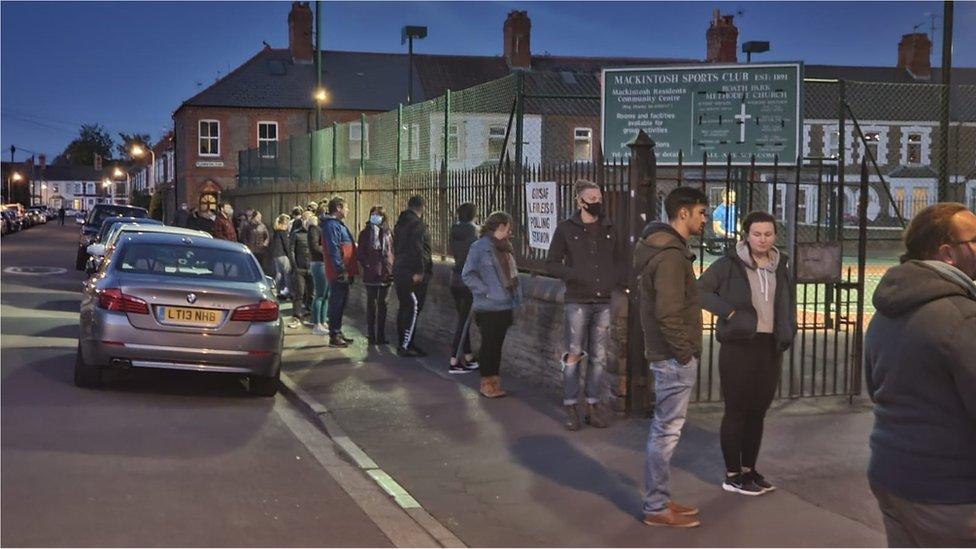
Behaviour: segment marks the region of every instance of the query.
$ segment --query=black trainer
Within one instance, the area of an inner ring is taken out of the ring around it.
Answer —
[[[727,476],[722,485],[723,490],[734,493],[750,496],[758,496],[763,494],[764,490],[753,481],[752,477],[742,473],[729,477]]]
[[[464,367],[465,366],[460,363],[452,365],[449,366],[449,374],[467,374],[473,372],[473,370],[468,369]]]
[[[752,480],[756,485],[762,489],[764,493],[769,492],[776,490],[776,487],[770,483],[760,474],[757,471],[753,470],[745,474],[752,478]]]
[[[475,371],[479,369],[479,363],[475,360],[472,361],[463,363],[462,365],[466,370],[471,371]]]
[[[418,357],[422,356],[413,348],[408,348],[398,347],[397,351],[397,355],[401,357]]]

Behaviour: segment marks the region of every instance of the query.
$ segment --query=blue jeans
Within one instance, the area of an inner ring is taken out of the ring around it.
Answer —
[[[670,461],[681,434],[681,430],[685,422],[692,389],[695,383],[699,359],[693,359],[688,365],[681,365],[674,358],[663,361],[653,362],[649,366],[653,374],[656,399],[654,413],[648,438],[645,468],[643,513],[656,513],[664,511],[671,496],[669,487],[670,477]]]
[[[329,286],[329,293],[327,313],[329,324],[329,331],[330,335],[339,335],[341,331],[344,313],[349,293],[350,283],[346,282],[332,281]]]
[[[325,272],[324,262],[319,261],[312,261],[310,264],[310,272],[312,276],[314,288],[314,297],[312,302],[311,319],[314,324],[324,324],[326,321],[327,303],[329,296],[329,288]]]
[[[586,402],[590,404],[599,403],[602,377],[606,366],[611,316],[609,303],[586,304],[582,303],[567,303],[564,307],[564,330],[567,353],[580,356],[576,363],[568,364],[565,354],[562,360],[564,393],[564,405],[571,406],[577,403],[579,391],[579,366],[585,356],[587,360],[585,387]],[[588,352],[584,353],[584,340],[588,337]]]

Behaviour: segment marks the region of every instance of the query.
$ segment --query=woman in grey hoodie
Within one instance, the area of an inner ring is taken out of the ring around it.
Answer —
[[[698,283],[703,307],[717,317],[716,336],[721,345],[719,353],[719,365],[725,409],[720,432],[721,444],[726,467],[723,490],[746,495],[759,495],[775,489],[755,468],[762,437],[764,418],[779,383],[783,352],[792,344],[796,332],[795,293],[794,281],[787,259],[774,245],[776,237],[776,218],[765,212],[751,212],[742,222],[743,239],[734,249],[711,265],[701,276]]]

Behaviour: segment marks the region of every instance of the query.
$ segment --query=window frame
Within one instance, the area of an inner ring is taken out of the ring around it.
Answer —
[[[370,156],[369,137],[369,124],[367,121],[364,125],[360,120],[349,122],[348,138],[349,148],[348,155],[350,160],[369,160]],[[354,128],[359,130],[359,138],[354,140],[353,133]],[[360,158],[362,151],[364,154],[364,158]],[[362,140],[365,140],[365,144],[361,145]],[[356,146],[351,145],[355,142]]]
[[[259,120],[256,127],[258,132],[256,133],[258,154],[261,159],[274,159],[278,157],[279,129],[279,124],[277,121],[267,120]],[[261,138],[261,132],[262,126],[274,128],[274,138]],[[273,154],[265,154],[262,150],[262,143],[268,144],[273,143],[274,145],[274,149]]]
[[[498,160],[505,153],[505,134],[507,130],[507,126],[503,124],[492,124],[488,126],[487,147],[486,148],[489,160]],[[497,146],[498,151],[494,153],[492,146],[493,142],[500,142]],[[501,135],[493,135],[493,130],[501,130]]]
[[[221,143],[221,134],[220,121],[215,119],[198,119],[198,156],[203,157],[220,157]],[[202,145],[205,139],[209,141],[216,141],[216,153],[204,153]],[[210,135],[204,136],[202,131],[204,122],[208,124],[208,131],[211,123],[216,124],[216,136]]]
[[[589,127],[574,127],[573,132],[573,163],[584,163],[593,161],[593,128]],[[580,142],[584,142],[588,148],[588,158],[584,159],[577,158],[577,147]],[[578,134],[582,131],[587,133],[586,137],[582,137]]]

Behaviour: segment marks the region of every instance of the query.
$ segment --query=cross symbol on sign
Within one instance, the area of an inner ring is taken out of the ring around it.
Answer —
[[[747,120],[753,117],[750,115],[746,114],[746,105],[744,101],[741,104],[741,110],[739,114],[733,115],[740,125],[740,143],[745,141],[745,134],[746,120]]]

